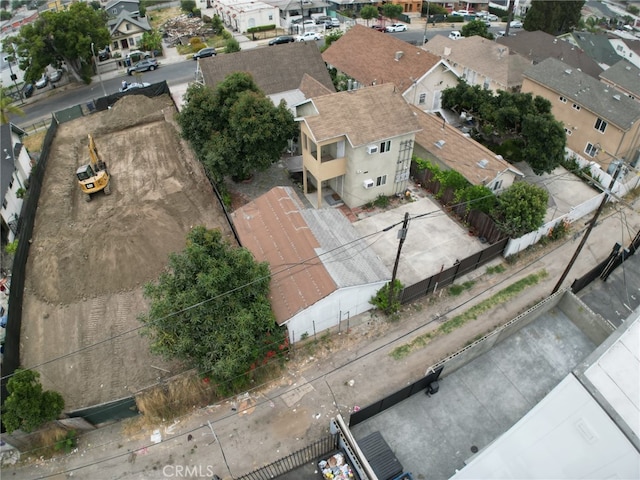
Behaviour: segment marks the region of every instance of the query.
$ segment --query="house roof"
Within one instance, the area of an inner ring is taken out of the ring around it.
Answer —
[[[502,171],[509,170],[520,176],[525,176],[522,172],[487,148],[474,140],[466,136],[459,130],[434,114],[426,113],[416,107],[412,107],[416,113],[416,117],[422,130],[417,133],[415,142],[428,151],[452,169],[460,173],[473,185],[484,185],[498,176]],[[437,147],[436,143],[444,141],[441,147]]]
[[[618,62],[621,57],[617,54],[609,41],[609,36],[606,34],[599,34],[580,31],[565,35],[559,38],[570,36],[577,45],[589,56],[594,59],[597,63],[610,66]]]
[[[547,58],[551,57],[560,60],[574,68],[578,69],[591,76],[597,78],[603,70],[598,64],[580,48],[568,42],[564,42],[545,32],[539,31],[522,31],[515,35],[499,37],[496,42],[506,46],[513,52],[515,52],[529,59],[533,64],[537,64]]]
[[[366,87],[356,90],[341,92],[310,99],[318,114],[304,116],[303,120],[308,126],[316,142],[320,142],[339,137],[345,135],[352,146],[357,147],[370,143],[410,133],[417,132],[420,128],[410,107],[393,84],[384,84],[371,87]]]
[[[126,10],[122,10],[116,18],[111,19],[107,22],[111,35],[118,31],[121,25],[126,22],[137,26],[141,29],[145,31],[150,31],[151,27],[147,18],[148,17],[141,17],[143,18],[133,16],[132,13]]]
[[[525,71],[524,76],[537,83],[560,94],[587,109],[602,118],[624,130],[628,130],[640,117],[640,104],[625,95],[621,95],[609,86],[584,73],[570,67],[564,63],[553,58],[549,58]]]
[[[14,145],[13,140],[12,132],[20,136],[26,135],[26,132],[12,123],[0,125],[0,200],[4,199],[10,184],[13,178],[13,174],[16,169],[15,167],[16,149],[19,153],[22,144]]]
[[[105,5],[104,9],[107,11],[112,8],[122,3],[123,4],[125,3],[130,4],[139,5],[139,0],[111,0]]]
[[[387,83],[393,83],[403,92],[412,86],[414,81],[424,75],[441,61],[439,57],[407,43],[390,35],[359,25],[355,25],[330,46],[322,55],[324,61],[364,85],[369,85]]]
[[[315,42],[296,42],[288,44],[280,45],[275,47],[251,49],[233,53],[206,58],[199,60],[205,83],[213,88],[230,74],[236,72],[249,72],[258,86],[267,95],[278,93],[299,88],[305,74],[309,75],[331,91],[335,91],[329,74]]]
[[[335,91],[334,89],[330,89],[309,75],[305,73],[303,76],[299,89],[304,95],[307,99],[324,95],[334,93]]]
[[[510,52],[509,48],[479,36],[463,37],[457,40],[453,40],[441,35],[436,35],[422,48],[443,58],[461,74],[461,69],[465,67],[493,80],[501,85],[507,90],[522,85],[522,74],[531,64],[530,60],[516,53]]]
[[[289,187],[276,187],[232,213],[232,217],[242,245],[250,250],[258,261],[268,261],[271,271],[270,300],[277,322],[281,325],[298,313],[318,302],[339,288],[385,281],[390,276],[388,271],[368,248],[343,214],[336,209],[303,209],[295,191]]]
[[[640,69],[630,62],[623,59],[600,74],[600,78],[606,82],[618,87],[629,92],[638,99],[640,99]]]

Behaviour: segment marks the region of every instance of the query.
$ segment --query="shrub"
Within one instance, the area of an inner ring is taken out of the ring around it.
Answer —
[[[400,281],[395,279],[392,294],[391,303],[389,292],[390,282],[386,284],[377,292],[375,296],[371,298],[370,303],[389,316],[396,314],[399,310],[401,305],[399,301],[399,294],[403,289],[404,287]]]
[[[389,198],[383,195],[379,195],[374,201],[374,205],[379,208],[385,208],[389,206],[390,202]]]

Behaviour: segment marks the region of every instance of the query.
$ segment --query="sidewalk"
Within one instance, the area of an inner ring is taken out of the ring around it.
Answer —
[[[76,451],[60,459],[34,462],[23,466],[6,468],[4,473],[21,478],[38,478],[62,475],[84,478],[150,479],[175,477],[188,466],[198,469],[200,478],[240,476],[299,449],[328,432],[329,420],[339,412],[346,417],[357,408],[367,405],[420,378],[429,366],[464,346],[499,323],[504,323],[549,295],[580,241],[580,235],[575,235],[524,256],[514,264],[501,263],[507,270],[500,274],[488,275],[483,268],[475,272],[475,285],[457,297],[439,295],[405,306],[399,322],[393,323],[368,313],[352,319],[350,331],[335,335],[330,342],[319,342],[315,351],[298,351],[295,360],[289,363],[281,378],[270,387],[249,393],[246,398],[232,399],[195,410],[191,415],[158,426],[163,442],[156,444],[152,441],[152,429],[125,438],[121,430],[124,424],[117,424],[83,435]],[[448,318],[461,313],[523,277],[542,270],[548,273],[547,281],[531,287],[519,297],[499,306],[462,328],[399,361],[390,357],[389,352]],[[625,212],[605,211],[566,280],[565,287],[606,257],[616,240],[626,246],[640,227],[639,201],[635,199],[633,208],[618,205]],[[588,219],[578,222],[581,229]]]

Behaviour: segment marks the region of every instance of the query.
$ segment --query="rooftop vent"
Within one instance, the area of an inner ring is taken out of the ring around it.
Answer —
[[[398,61],[403,57],[404,53],[403,51],[396,51],[395,54],[395,60]]]
[[[488,164],[488,160],[486,159],[481,159],[477,164],[479,167],[485,169]]]
[[[573,72],[572,71],[571,69],[568,69],[564,70],[564,73],[568,75],[569,75]]]
[[[626,66],[625,68],[627,71],[631,71],[631,67],[630,66]]]
[[[614,97],[613,98],[618,101],[622,100],[621,99],[621,96],[617,94],[612,96]]]
[[[440,140],[434,143],[436,147],[442,149],[446,142],[444,140]]]

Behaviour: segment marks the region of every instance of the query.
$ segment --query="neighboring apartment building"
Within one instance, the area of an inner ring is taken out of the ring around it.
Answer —
[[[448,63],[437,56],[422,49],[411,45],[393,36],[357,24],[335,42],[321,55],[327,64],[357,82],[352,88],[390,83],[394,84],[407,102],[429,111],[438,110],[441,105],[441,93],[444,89],[458,85],[458,75],[453,71]],[[373,116],[379,114],[372,111]]]
[[[9,242],[13,241],[17,234],[18,221],[27,187],[32,165],[30,157],[22,142],[22,138],[27,133],[13,123],[0,125],[0,196],[2,203],[0,210],[1,226],[1,236]]]
[[[276,7],[262,1],[234,0],[213,0],[211,3],[216,14],[220,17],[224,24],[236,32],[247,32],[248,29],[261,26],[275,25],[279,27],[279,9]]]
[[[522,91],[547,98],[552,103],[552,112],[555,118],[563,123],[567,134],[567,147],[586,158],[594,159],[600,150],[606,154],[597,156],[603,163],[602,167],[606,171],[613,161],[623,158],[628,162],[634,163],[638,161],[640,146],[640,103],[620,93],[613,88],[553,58],[549,58],[525,71]]]
[[[122,10],[116,18],[110,19],[107,23],[111,38],[111,55],[117,57],[119,53],[124,58],[130,49],[135,49],[141,42],[143,33],[153,30],[146,17],[140,17],[130,13],[126,10]]]
[[[321,206],[324,195],[337,194],[348,207],[353,208],[373,201],[380,196],[389,196],[404,192],[408,184],[411,159],[415,135],[420,129],[413,111],[392,83],[312,98],[296,107],[301,125],[300,139],[303,159],[303,188],[306,195],[313,186],[316,190],[316,205]]]
[[[460,131],[436,115],[423,112],[414,107],[421,130],[417,132],[415,138],[414,155],[437,165],[444,170],[454,170],[461,174],[473,185],[481,185],[487,187],[497,194],[508,188],[518,179],[524,177],[523,173],[504,159]]]
[[[609,35],[605,33],[593,33],[580,31],[573,32],[558,36],[558,38],[578,47],[581,49],[604,69],[606,69],[618,62],[621,58],[609,41]]]
[[[531,66],[530,60],[516,53],[511,52],[508,47],[479,36],[465,37],[455,40],[439,35],[437,35],[422,47],[446,61],[461,78],[471,85],[478,85],[483,88],[496,92],[500,90],[512,92],[519,91],[522,83],[522,73]]]
[[[640,68],[624,59],[611,67],[600,74],[600,78],[603,83],[610,85],[614,88],[630,98],[640,102]]]
[[[614,37],[609,39],[612,46],[617,54],[627,60],[638,68],[640,68],[640,39],[630,39]]]

